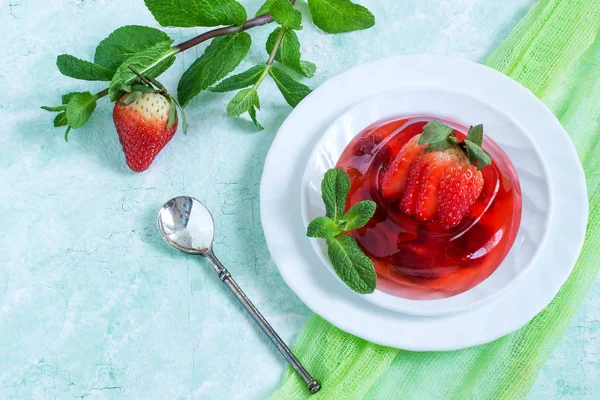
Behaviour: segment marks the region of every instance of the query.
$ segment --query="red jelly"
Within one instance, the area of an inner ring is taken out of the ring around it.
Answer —
[[[349,174],[351,185],[347,207],[362,200],[374,200],[377,205],[376,213],[366,226],[351,233],[374,263],[378,276],[377,289],[407,299],[436,299],[449,297],[463,292],[477,285],[491,275],[505,258],[516,237],[521,217],[521,191],[515,170],[508,157],[498,145],[488,138],[484,137],[483,148],[492,156],[493,164],[483,168],[484,186],[481,194],[468,213],[457,226],[444,230],[439,221],[419,222],[405,215],[399,210],[397,201],[387,201],[380,195],[379,183],[387,168],[404,144],[414,136],[422,132],[424,126],[433,117],[411,117],[377,123],[367,128],[353,139],[345,149],[337,164]],[[450,122],[443,121],[452,127],[459,140],[465,138],[466,129]]]

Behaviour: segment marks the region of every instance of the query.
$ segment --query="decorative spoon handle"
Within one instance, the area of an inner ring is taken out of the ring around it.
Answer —
[[[229,288],[248,312],[269,338],[280,352],[294,369],[306,383],[310,392],[315,393],[320,390],[320,385],[302,365],[292,352],[283,341],[246,295],[233,279],[228,271],[215,256],[211,250],[204,255],[218,274],[220,278]]]

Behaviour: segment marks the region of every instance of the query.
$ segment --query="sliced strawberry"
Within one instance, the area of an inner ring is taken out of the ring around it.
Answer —
[[[477,200],[483,188],[484,180],[481,171],[477,171],[477,168],[467,162],[462,162],[451,167],[441,179],[439,187],[439,207],[438,209],[440,221],[443,227],[447,229],[457,226],[468,212],[471,206]]]
[[[455,226],[461,221],[480,194],[483,187],[483,177],[476,167],[471,165],[466,155],[458,147],[445,150],[423,153],[416,158],[411,165],[405,189],[399,204],[400,210],[405,214],[423,222],[432,221],[439,218],[444,228],[448,229]]]
[[[427,163],[423,161],[427,159],[427,154],[422,154],[415,159],[411,165],[406,182],[406,187],[402,194],[402,198],[399,204],[401,212],[409,216],[414,216],[421,187],[422,178],[424,173],[427,168]]]
[[[389,200],[396,200],[400,198],[405,187],[409,173],[410,166],[418,155],[422,152],[426,145],[419,145],[418,142],[420,135],[416,135],[407,142],[401,149],[385,173],[382,181],[380,190],[383,197]]]
[[[432,221],[436,219],[438,215],[438,190],[440,182],[446,170],[454,163],[461,160],[464,155],[459,149],[448,149],[450,150],[427,153],[424,153],[424,162],[427,166],[421,178],[421,185],[415,208],[415,218],[420,221]]]

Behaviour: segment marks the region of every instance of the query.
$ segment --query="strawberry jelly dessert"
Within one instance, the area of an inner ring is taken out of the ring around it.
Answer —
[[[433,119],[429,117],[413,117],[377,123],[367,128],[353,139],[343,152],[336,166],[348,172],[351,185],[346,207],[363,200],[374,200],[377,205],[376,213],[364,227],[350,233],[374,263],[377,274],[377,289],[402,298],[427,300],[450,297],[474,287],[493,273],[506,256],[515,239],[521,218],[521,192],[515,169],[505,152],[489,138],[484,138],[481,147],[491,158],[491,164],[478,169],[484,163],[469,161],[465,138],[468,130],[453,124],[451,129],[438,122],[434,123],[452,132],[454,147],[437,151],[424,151],[430,144],[418,144],[426,125]]]

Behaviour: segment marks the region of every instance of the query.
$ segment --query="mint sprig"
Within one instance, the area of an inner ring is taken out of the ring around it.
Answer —
[[[483,126],[484,125],[480,124],[475,126],[471,126],[468,132],[467,138],[463,142],[466,147],[468,157],[472,165],[477,165],[477,169],[480,170],[487,165],[491,165],[492,161],[490,155],[482,149],[483,137]]]
[[[140,84],[142,80],[130,71],[132,67],[146,77],[155,78],[172,66],[177,54],[184,52],[206,41],[212,41],[203,53],[184,72],[178,84],[178,103],[185,108],[201,91],[223,92],[238,90],[227,107],[227,114],[237,116],[247,112],[258,128],[263,129],[256,119],[259,106],[259,88],[265,79],[273,79],[287,103],[294,107],[312,90],[298,79],[310,78],[315,74],[316,65],[301,58],[300,41],[295,31],[302,30],[304,13],[295,8],[295,0],[266,0],[253,18],[247,19],[248,13],[237,0],[198,0],[178,1],[144,0],[148,9],[161,26],[181,27],[221,27],[204,32],[174,46],[173,41],[164,31],[146,26],[129,25],[118,28],[98,44],[92,61],[69,54],[60,54],[57,59],[57,66],[62,75],[81,80],[110,82],[108,87],[71,104],[67,101],[57,106],[44,107],[47,111],[57,112],[53,124],[57,127],[67,126],[68,131],[79,128],[88,121],[98,100],[108,95],[112,102],[127,93],[132,93],[132,87]],[[328,33],[338,33],[370,28],[374,23],[374,17],[367,9],[348,0],[309,0],[309,11],[316,26]],[[271,32],[266,43],[268,57],[265,63],[254,66],[242,73],[233,72],[248,55],[252,40],[246,31],[273,22],[279,26]],[[134,99],[139,93],[128,97],[128,101]]]
[[[361,294],[373,293],[376,286],[376,274],[372,260],[366,256],[354,238],[345,233],[365,226],[375,213],[376,205],[373,201],[367,200],[356,203],[348,211],[344,213],[350,186],[349,178],[346,172],[339,168],[333,168],[326,172],[321,185],[323,199],[326,211],[326,216],[317,217],[307,226],[307,236],[315,238],[322,238],[327,239],[328,249],[328,255],[336,273],[347,286],[354,291]]]
[[[471,164],[476,166],[479,171],[486,166],[491,165],[492,160],[489,154],[482,148],[483,138],[483,125],[481,124],[475,126],[471,126],[465,140],[459,141],[453,133],[453,129],[437,120],[432,120],[423,127],[423,131],[418,142],[419,145],[428,145],[423,152],[441,151],[452,148],[458,148],[463,151],[468,158]]]

